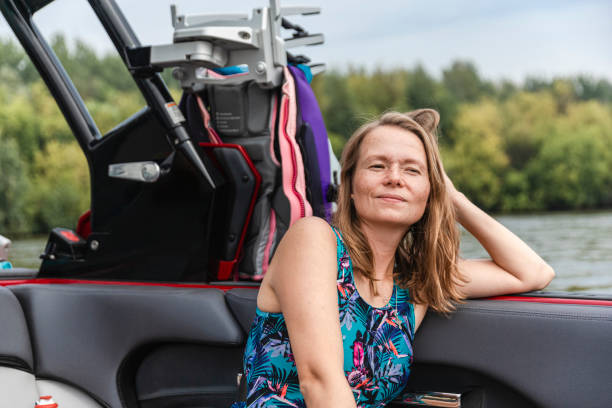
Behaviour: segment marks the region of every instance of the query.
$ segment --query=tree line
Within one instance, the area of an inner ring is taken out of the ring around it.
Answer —
[[[482,78],[473,64],[466,61],[454,61],[437,79],[423,67],[369,70],[359,67],[350,67],[342,71],[331,71],[315,78],[312,85],[320,105],[335,152],[338,156],[350,134],[364,122],[388,110],[406,111],[426,107],[437,109],[441,115],[439,139],[446,170],[458,188],[485,210],[502,212],[609,208],[612,204],[612,84],[606,80],[585,75],[556,79],[526,78],[521,85],[511,81],[490,81]],[[0,39],[0,221],[0,233],[45,232],[54,226],[73,227],[79,215],[89,207],[89,177],[86,161],[55,102],[21,47],[11,39]],[[82,40],[69,46],[63,36],[57,35],[51,41],[52,48],[70,75],[102,134],[143,107],[144,101],[120,59],[115,55],[99,55]],[[167,71],[162,74],[177,98],[181,92]]]

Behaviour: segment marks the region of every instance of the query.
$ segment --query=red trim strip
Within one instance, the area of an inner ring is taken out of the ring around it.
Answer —
[[[605,306],[612,306],[612,300],[581,299],[561,298],[535,297],[511,296],[495,296],[497,297],[486,298],[489,300],[512,301],[539,303],[564,304],[584,305]]]
[[[259,289],[259,286],[233,285],[217,285],[205,284],[183,283],[146,282],[118,281],[107,281],[87,280],[71,279],[49,278],[36,278],[33,279],[0,280],[0,286],[10,286],[26,284],[82,284],[105,285],[130,286],[149,286],[168,287],[191,288],[210,288],[219,289],[226,292],[232,289],[240,288],[255,289]]]
[[[125,281],[105,281],[53,278],[38,278],[34,279],[0,280],[0,286],[11,286],[25,284],[82,284],[105,285],[130,286],[153,286],[170,287],[193,288],[212,288],[219,289],[226,292],[232,289],[242,288],[251,289],[259,289],[259,286],[236,285],[218,285],[190,283],[139,282]],[[578,299],[535,297],[510,296],[499,296],[495,297],[485,298],[486,300],[513,301],[537,303],[568,304],[603,306],[612,306],[612,300]]]

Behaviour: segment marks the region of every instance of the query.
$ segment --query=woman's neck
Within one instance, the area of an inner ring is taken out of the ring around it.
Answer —
[[[405,235],[406,231],[396,227],[387,227],[376,225],[376,226],[365,223],[361,223],[362,230],[365,235],[372,251],[374,264],[373,278],[383,280],[393,276],[393,272],[395,260],[395,254],[400,242]]]

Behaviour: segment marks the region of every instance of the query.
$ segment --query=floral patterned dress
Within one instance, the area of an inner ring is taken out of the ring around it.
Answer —
[[[347,380],[352,389],[358,407],[382,407],[400,395],[407,381],[413,357],[414,309],[407,291],[395,285],[389,304],[380,308],[372,307],[361,298],[355,285],[351,260],[339,233],[334,229],[337,240],[337,255],[338,273],[337,280],[339,313],[344,352],[344,369]],[[300,390],[297,371],[284,318],[281,313],[268,313],[258,309],[247,341],[244,359],[244,366],[248,390],[246,407],[306,407]]]

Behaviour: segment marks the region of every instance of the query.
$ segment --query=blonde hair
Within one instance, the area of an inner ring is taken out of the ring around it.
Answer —
[[[341,181],[338,197],[338,207],[333,220],[334,224],[342,233],[353,263],[353,267],[369,279],[372,289],[374,280],[373,274],[374,262],[372,250],[361,228],[361,223],[351,199],[354,172],[359,158],[359,149],[365,137],[374,129],[381,126],[394,126],[414,133],[423,142],[428,169],[430,192],[424,213],[420,220],[411,226],[397,248],[395,259],[397,266],[394,278],[401,287],[409,289],[413,302],[426,304],[438,312],[447,313],[454,310],[453,302],[459,302],[463,299],[456,285],[465,280],[460,274],[457,266],[459,247],[459,233],[455,220],[454,208],[447,193],[436,136],[436,129],[439,122],[439,113],[430,109],[421,109],[407,113],[389,112],[384,114],[377,119],[362,126],[353,134],[344,147],[341,159]]]

